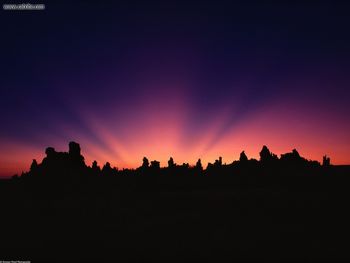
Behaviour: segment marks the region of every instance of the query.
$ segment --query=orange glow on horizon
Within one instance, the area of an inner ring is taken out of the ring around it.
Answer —
[[[89,133],[73,125],[60,125],[57,130],[61,137],[44,137],[41,145],[32,145],[9,140],[1,142],[0,165],[0,177],[9,176],[29,170],[30,162],[35,158],[40,163],[44,155],[45,147],[52,146],[58,151],[68,151],[68,142],[72,140],[80,143],[87,165],[91,165],[92,161],[97,160],[100,167],[107,161],[119,169],[140,167],[144,155],[150,160],[159,160],[162,167],[167,166],[168,159],[172,156],[177,164],[188,163],[193,166],[200,157],[205,168],[208,162],[214,162],[220,155],[225,163],[230,163],[239,158],[240,152],[244,149],[249,158],[259,159],[259,153],[263,145],[267,145],[272,152],[279,155],[296,148],[304,158],[321,161],[323,155],[328,154],[333,164],[350,164],[350,132],[350,124],[344,121],[340,121],[326,114],[320,114],[317,108],[301,109],[288,107],[286,103],[275,104],[241,121],[216,139],[221,127],[225,122],[229,113],[224,110],[203,129],[190,131],[189,135],[184,132],[187,110],[186,105],[179,108],[178,103],[168,104],[154,106],[146,110],[147,114],[141,120],[135,117],[138,113],[131,113],[123,124],[121,129],[118,122],[111,120],[107,121],[97,115],[86,112],[82,113],[81,119],[89,129]],[[94,138],[88,135],[93,134]]]

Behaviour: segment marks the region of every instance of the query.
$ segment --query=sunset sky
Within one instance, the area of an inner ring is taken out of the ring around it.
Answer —
[[[163,167],[171,155],[177,163],[188,162],[193,165],[199,157],[204,163],[212,162],[221,155],[227,164],[238,158],[241,151],[245,150],[249,158],[258,158],[260,149],[265,145],[278,155],[296,148],[305,158],[321,161],[324,154],[329,155],[333,164],[350,164],[350,5],[343,1],[246,1],[200,1],[194,2],[156,1],[125,1],[124,5],[105,1],[72,3],[60,1],[56,3],[47,3],[44,11],[1,11],[0,106],[0,177],[8,176],[28,170],[33,157],[41,162],[46,146],[52,146],[59,151],[67,151],[69,140],[79,142],[88,165],[95,159],[101,165],[107,161],[119,168],[140,166],[144,156],[161,161]]]

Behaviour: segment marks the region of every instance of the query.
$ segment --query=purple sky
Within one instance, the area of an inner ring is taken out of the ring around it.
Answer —
[[[233,1],[167,2],[136,2],[120,4],[108,2],[47,3],[45,11],[2,11],[0,21],[3,26],[1,46],[0,114],[0,176],[7,176],[27,169],[33,158],[42,159],[45,147],[53,146],[58,150],[66,150],[69,140],[80,142],[88,162],[95,159],[100,162],[108,161],[119,167],[134,167],[139,165],[144,155],[163,163],[172,155],[177,162],[194,162],[198,157],[209,162],[221,155],[227,163],[238,157],[239,152],[245,149],[250,157],[257,158],[260,149],[264,143],[278,154],[297,148],[307,158],[321,160],[323,154],[329,154],[333,162],[339,164],[350,163],[350,88],[349,65],[350,51],[349,16],[350,6],[344,1]]]

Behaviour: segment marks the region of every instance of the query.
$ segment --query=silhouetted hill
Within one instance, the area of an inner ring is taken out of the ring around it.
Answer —
[[[180,261],[320,261],[350,260],[348,249],[348,238],[350,234],[350,216],[347,210],[350,199],[350,166],[332,166],[326,156],[323,164],[305,159],[295,150],[277,157],[265,145],[260,153],[260,160],[249,159],[243,151],[238,161],[224,165],[220,157],[204,169],[200,159],[193,167],[186,163],[179,165],[170,157],[167,167],[161,167],[158,161],[149,161],[145,156],[139,168],[118,170],[107,163],[101,167],[94,161],[90,168],[85,163],[78,143],[70,142],[68,152],[56,152],[52,147],[46,148],[46,157],[39,163],[34,160],[29,171],[10,180],[0,180],[0,201],[2,225],[0,257],[6,259],[37,260],[62,262],[69,261]]]
[[[30,171],[24,173],[19,177],[24,178],[45,178],[55,180],[71,180],[88,176],[100,176],[104,177],[123,176],[136,176],[140,175],[149,176],[185,176],[189,177],[198,176],[240,176],[242,175],[251,177],[262,176],[312,176],[338,173],[342,171],[348,172],[346,166],[341,169],[336,168],[330,164],[330,157],[324,156],[323,165],[316,161],[308,160],[301,156],[295,148],[291,152],[283,154],[279,158],[269,150],[267,146],[263,146],[260,155],[260,160],[248,159],[244,151],[241,153],[239,161],[235,161],[230,164],[223,164],[221,156],[213,163],[209,163],[204,170],[200,158],[195,166],[190,166],[187,162],[180,165],[176,164],[173,158],[170,157],[167,167],[160,167],[160,162],[155,160],[150,162],[146,157],[143,158],[142,165],[136,169],[124,169],[120,170],[111,166],[109,162],[103,165],[102,170],[95,160],[91,166],[87,166],[81,153],[80,145],[75,142],[69,142],[69,152],[56,152],[54,148],[48,147],[45,152],[46,156],[39,165],[36,160],[33,160]],[[14,178],[18,178],[17,174]]]

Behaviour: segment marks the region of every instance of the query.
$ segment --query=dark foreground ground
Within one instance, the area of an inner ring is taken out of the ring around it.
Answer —
[[[171,260],[175,261],[188,260],[270,260],[311,260],[350,260],[350,217],[349,212],[350,190],[350,180],[344,176],[290,177],[282,178],[235,178],[205,177],[189,180],[182,178],[141,177],[115,178],[90,178],[79,181],[61,183],[45,181],[17,180],[0,180],[1,230],[0,260],[56,260],[60,262],[71,260],[95,260],[106,259],[118,261],[141,260]]]

